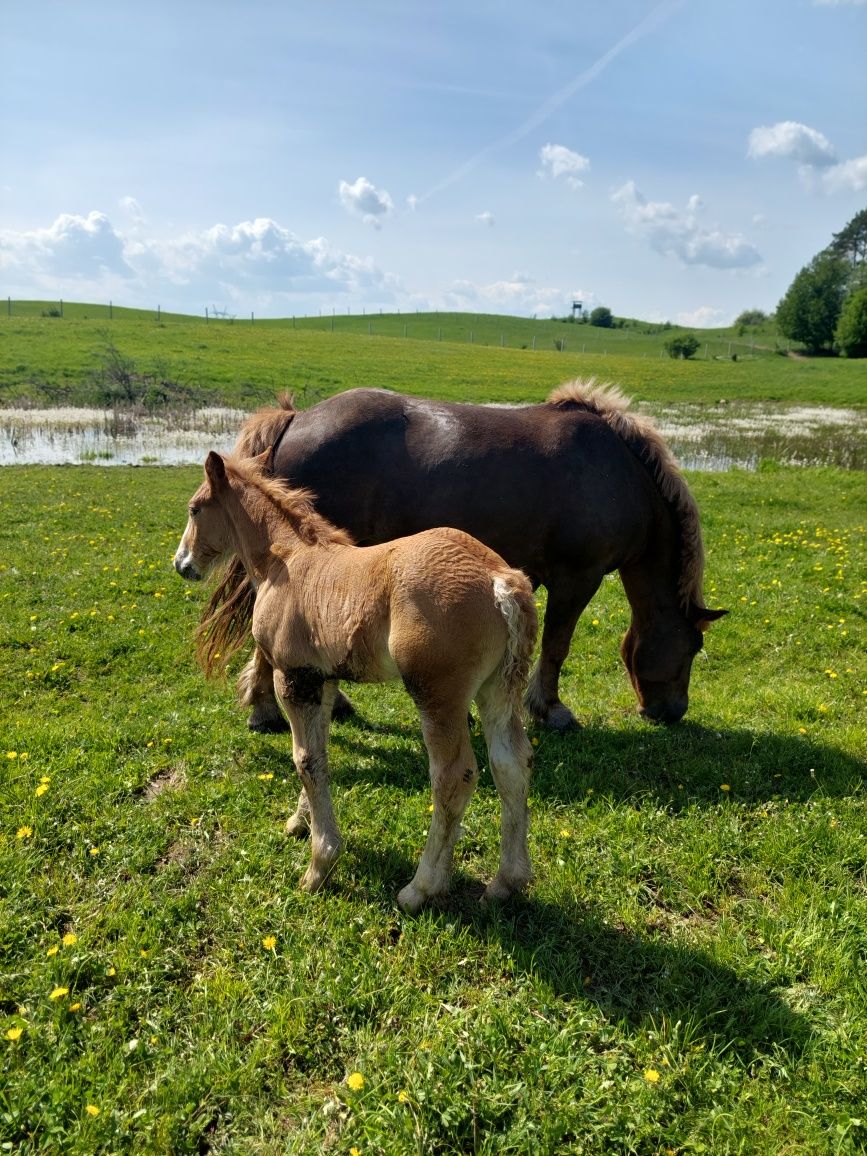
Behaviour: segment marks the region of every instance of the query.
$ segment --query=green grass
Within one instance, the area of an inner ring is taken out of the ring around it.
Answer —
[[[583,375],[618,382],[635,400],[714,402],[728,400],[819,402],[830,405],[865,405],[864,371],[862,362],[829,358],[794,360],[771,352],[777,339],[770,333],[740,336],[733,330],[702,333],[702,357],[676,362],[663,354],[663,343],[671,334],[637,322],[628,328],[605,330],[586,325],[470,314],[423,314],[266,321],[216,321],[118,309],[109,322],[105,306],[64,304],[64,317],[44,317],[48,303],[16,303],[11,318],[0,313],[0,404],[102,404],[135,396],[153,405],[228,404],[248,408],[272,399],[277,391],[288,388],[307,400],[359,385],[373,385],[459,400],[524,402],[543,399],[555,384]],[[112,347],[133,378],[128,390],[109,373]],[[740,355],[737,362],[727,356],[730,342]],[[566,339],[566,350],[557,352],[553,342]],[[710,343],[710,359],[703,359],[704,343]]]
[[[335,801],[347,848],[328,889],[312,898],[296,889],[308,851],[281,834],[295,789],[287,738],[251,736],[229,686],[206,684],[191,660],[190,636],[206,591],[184,585],[169,567],[199,470],[28,467],[0,472],[2,807],[0,818],[0,1149],[28,1153],[465,1153],[854,1153],[867,1146],[867,817],[865,813],[864,513],[861,475],[834,471],[774,469],[691,478],[704,515],[710,604],[731,606],[696,663],[688,721],[667,731],[641,723],[616,650],[628,614],[618,580],[608,579],[581,621],[564,675],[564,694],[585,722],[576,736],[536,731],[531,841],[537,880],[526,898],[483,912],[475,901],[496,862],[499,808],[487,773],[468,811],[452,896],[415,919],[401,915],[394,896],[411,874],[425,835],[429,798],[418,725],[409,698],[397,688],[362,688],[355,696],[364,721],[335,725],[331,747]]]

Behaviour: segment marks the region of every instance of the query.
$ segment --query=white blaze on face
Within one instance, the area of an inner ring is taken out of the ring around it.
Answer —
[[[200,577],[194,562],[191,549],[188,544],[188,539],[191,533],[191,520],[188,520],[187,526],[174,556],[174,566],[177,572],[186,579],[194,579]]]

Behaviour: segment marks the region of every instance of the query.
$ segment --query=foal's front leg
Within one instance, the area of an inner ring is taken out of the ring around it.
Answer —
[[[302,888],[312,892],[318,891],[329,875],[341,852],[342,842],[334,814],[329,788],[327,750],[329,725],[337,685],[333,682],[325,682],[316,693],[308,687],[302,691],[294,681],[291,672],[275,672],[274,681],[275,689],[288,716],[293,738],[293,757],[302,788],[297,811],[287,826],[291,833],[300,833],[289,825],[299,824],[309,817],[311,844],[311,863],[301,881]]]

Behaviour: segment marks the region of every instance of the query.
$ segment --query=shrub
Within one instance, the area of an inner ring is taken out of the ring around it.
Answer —
[[[692,357],[699,348],[700,342],[691,333],[674,337],[664,343],[664,348],[670,357],[687,359]]]

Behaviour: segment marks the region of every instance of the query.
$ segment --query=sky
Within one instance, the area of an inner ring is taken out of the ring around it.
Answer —
[[[772,311],[795,275],[867,201],[867,0],[607,0],[606,4],[496,0],[237,1],[211,0],[3,0],[0,33],[0,297],[103,302],[201,314],[206,308],[265,317],[376,311],[455,310],[549,317],[604,305],[618,315],[702,327],[728,324],[747,307]]]

